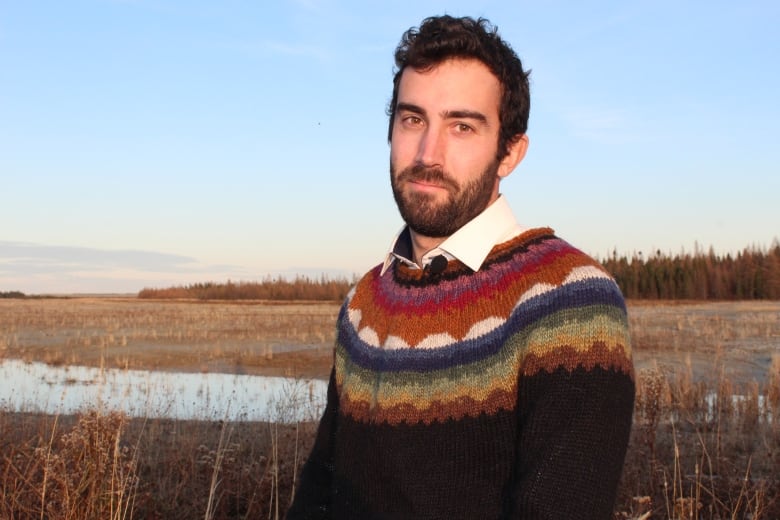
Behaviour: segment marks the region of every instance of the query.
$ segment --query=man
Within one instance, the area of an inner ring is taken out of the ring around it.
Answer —
[[[405,223],[385,261],[366,274],[352,290],[340,312],[334,362],[325,411],[288,518],[441,518],[610,519],[629,435],[633,408],[634,382],[624,301],[615,283],[598,263],[555,236],[550,228],[523,229],[499,192],[499,183],[521,162],[528,146],[526,132],[529,107],[528,75],[516,55],[486,20],[443,16],[425,19],[419,28],[407,31],[397,49],[393,96],[388,109],[392,191]]]

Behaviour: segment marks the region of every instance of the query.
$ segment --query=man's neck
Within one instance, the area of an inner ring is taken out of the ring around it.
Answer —
[[[414,262],[419,266],[422,266],[422,257],[429,251],[437,247],[449,237],[430,237],[419,234],[410,228],[409,230],[412,248],[413,258]]]

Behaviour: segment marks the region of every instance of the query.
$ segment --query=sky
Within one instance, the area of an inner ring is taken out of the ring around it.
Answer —
[[[384,2],[320,0],[253,1],[149,0],[0,1],[0,292],[16,290],[29,294],[122,293],[208,281],[255,281],[271,276],[354,276],[379,263],[402,224],[390,191],[386,107],[391,95],[394,50],[402,33],[429,15],[488,17],[531,71],[530,147],[525,159],[500,187],[524,227],[550,226],[563,238],[597,258],[618,254],[693,252],[697,247],[724,255],[751,248],[768,248],[780,235],[780,66],[780,3],[753,1],[441,1],[427,0]]]

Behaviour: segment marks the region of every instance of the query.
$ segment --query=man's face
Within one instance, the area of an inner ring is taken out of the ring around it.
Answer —
[[[485,65],[474,59],[449,59],[427,71],[419,71],[409,68],[404,70],[400,80],[391,140],[391,182],[395,199],[402,217],[414,232],[429,237],[448,237],[480,213],[497,198],[499,177],[509,173],[496,158],[500,124],[499,115],[501,88],[499,81]]]

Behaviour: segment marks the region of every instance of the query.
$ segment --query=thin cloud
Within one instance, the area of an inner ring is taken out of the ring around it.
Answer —
[[[194,258],[184,256],[150,251],[128,250],[108,250],[82,247],[47,245],[31,243],[0,241],[0,271],[36,272],[41,271],[51,272],[78,269],[100,270],[120,268],[131,268],[142,271],[163,271],[173,269],[192,269],[198,264]]]
[[[0,241],[0,290],[20,290],[33,293],[120,292],[135,292],[145,287],[178,285],[204,281],[216,281],[254,277],[254,273],[242,266],[204,264],[191,257],[153,251],[131,250],[114,250],[17,242]]]

